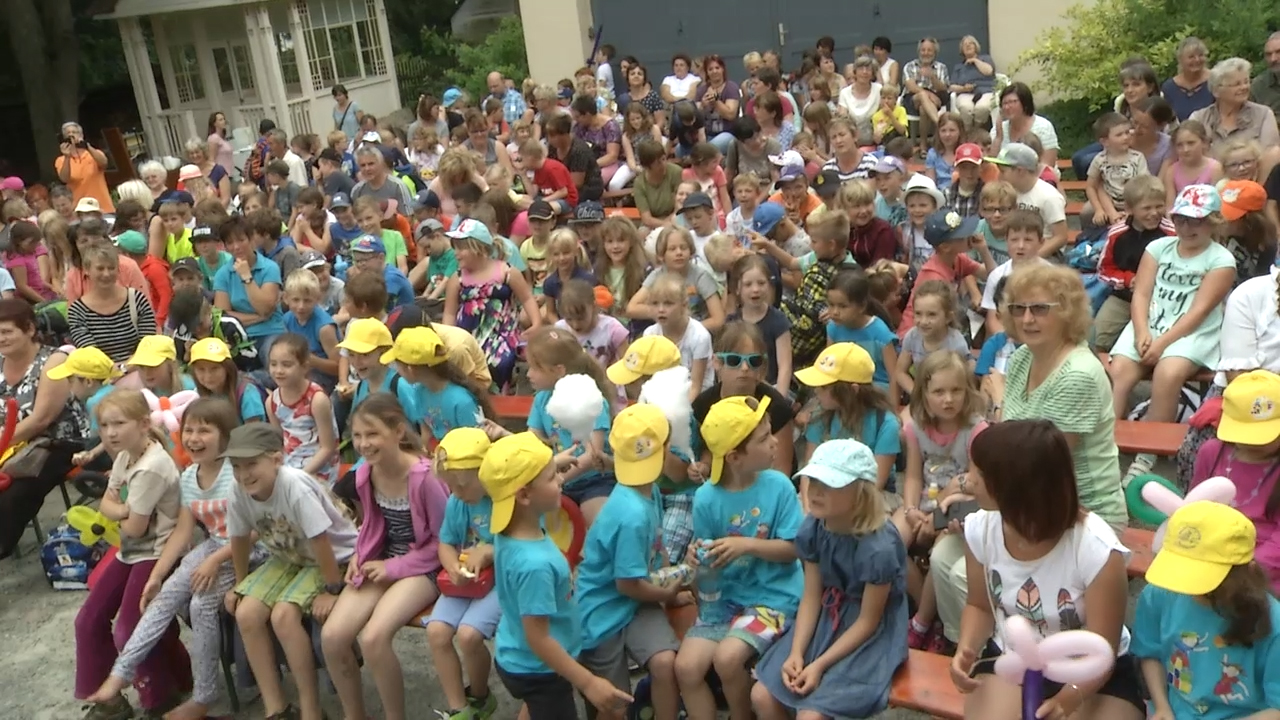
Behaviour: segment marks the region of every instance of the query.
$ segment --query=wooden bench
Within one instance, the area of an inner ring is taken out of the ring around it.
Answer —
[[[1120,539],[1123,545],[1130,550],[1131,554],[1127,564],[1127,573],[1130,578],[1143,578],[1154,557],[1152,546],[1154,535],[1153,531],[1129,527],[1122,534]]]
[[[640,214],[637,208],[633,207],[610,207],[605,209],[605,213],[606,217],[623,217],[635,221],[640,220]]]
[[[950,678],[951,657],[910,649],[907,661],[896,671],[891,685],[889,702],[890,706],[924,713],[932,717],[950,720],[960,720],[964,713],[964,699]]]
[[[1068,216],[1079,216],[1084,208],[1084,203],[1073,201],[1067,203],[1065,211]]]
[[[1065,192],[1073,191],[1078,192],[1084,192],[1086,189],[1087,181],[1083,180],[1061,180],[1059,183],[1059,189]]]
[[[490,403],[498,417],[503,420],[520,419],[527,419],[530,415],[534,396],[489,395]]]
[[[1117,420],[1115,424],[1115,440],[1120,451],[1131,454],[1151,454],[1164,457],[1171,457],[1176,455],[1181,446],[1189,428],[1187,424],[1123,420]]]

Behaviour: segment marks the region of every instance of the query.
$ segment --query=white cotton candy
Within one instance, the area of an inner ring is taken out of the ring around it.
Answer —
[[[569,432],[574,441],[585,445],[589,440],[605,404],[604,396],[592,378],[584,374],[574,374],[563,377],[556,383],[546,407],[546,411],[556,423]]]
[[[689,369],[679,364],[678,366],[657,372],[641,386],[638,402],[654,405],[660,409],[671,425],[670,443],[672,448],[692,457],[692,429],[691,425],[692,409],[690,394],[692,383]]]

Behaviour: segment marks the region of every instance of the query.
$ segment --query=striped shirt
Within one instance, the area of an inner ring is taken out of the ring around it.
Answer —
[[[220,545],[228,542],[226,522],[228,505],[235,483],[230,460],[222,460],[219,472],[213,484],[207,489],[202,489],[199,484],[198,475],[198,465],[192,464],[183,471],[179,478],[182,503],[187,506],[194,517],[205,529],[208,535]]]
[[[874,171],[879,159],[873,153],[863,153],[861,160],[851,172],[845,172],[839,166],[837,160],[834,156],[823,165],[823,170],[833,170],[837,172],[841,183],[854,179],[869,179]]]
[[[147,295],[129,287],[126,299],[114,312],[104,315],[90,308],[82,297],[69,306],[67,316],[71,343],[77,347],[97,347],[115,362],[126,362],[136,349],[141,338],[157,333],[155,316]]]
[[[408,498],[393,498],[375,491],[375,501],[384,518],[385,523],[384,554],[386,558],[403,556],[409,551],[415,538],[410,506]]]

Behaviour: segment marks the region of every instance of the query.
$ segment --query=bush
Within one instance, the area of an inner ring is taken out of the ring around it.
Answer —
[[[495,70],[519,82],[529,75],[522,24],[518,16],[512,15],[503,18],[492,32],[479,44],[459,43],[447,34],[424,28],[422,32],[423,56],[403,54],[396,57],[402,99],[409,102],[420,94],[430,93],[438,97],[449,87],[455,86],[463,90],[474,100],[487,96],[487,75]]]
[[[1021,55],[1014,72],[1024,66],[1039,66],[1044,78],[1035,88],[1062,100],[1084,100],[1093,111],[1108,105],[1120,89],[1116,74],[1122,62],[1132,56],[1146,57],[1162,80],[1176,73],[1176,47],[1184,37],[1195,35],[1204,41],[1210,52],[1210,62],[1235,56],[1258,62],[1267,35],[1280,25],[1280,5],[1273,0],[1234,0],[1228,7],[1192,0],[1099,0],[1087,7],[1078,3],[1065,10],[1065,22],[1040,34],[1034,47]]]

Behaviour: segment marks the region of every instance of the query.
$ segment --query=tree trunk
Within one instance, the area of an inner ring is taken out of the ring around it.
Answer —
[[[69,0],[7,0],[8,26],[15,63],[18,67],[28,108],[41,177],[48,178],[55,174],[54,163],[59,154],[57,138],[62,122],[77,119],[79,95],[78,41],[75,35]]]
[[[80,52],[70,0],[38,0],[38,7],[43,17],[45,47],[50,66],[57,81],[56,88],[56,101],[64,121],[79,121],[80,85],[80,75],[79,68]]]

